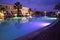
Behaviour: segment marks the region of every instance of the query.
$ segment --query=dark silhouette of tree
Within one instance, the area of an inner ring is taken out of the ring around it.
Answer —
[[[0,10],[2,7],[2,5],[0,5]]]
[[[54,9],[56,9],[60,10],[60,3],[57,4],[57,6],[56,4]]]
[[[0,7],[0,12],[1,10],[4,14],[4,10],[5,12],[6,10],[3,6],[1,9]]]
[[[55,7],[55,9],[59,10],[60,12],[60,3],[58,3]],[[59,13],[55,14],[58,16],[56,17],[60,17],[60,14]]]
[[[22,14],[20,9],[22,9],[22,4],[21,6],[20,2],[16,2],[14,5],[14,8],[17,9],[17,16],[21,16],[21,14]]]
[[[35,15],[37,16],[40,16],[40,11],[35,11]]]
[[[28,10],[29,13],[29,15],[32,10],[30,7]]]
[[[31,16],[35,15],[34,14],[34,11],[30,8],[29,7],[28,11]]]

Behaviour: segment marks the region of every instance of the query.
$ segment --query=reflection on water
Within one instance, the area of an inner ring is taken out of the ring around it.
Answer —
[[[26,17],[22,17],[22,18],[20,22],[21,23],[25,23],[29,21]]]
[[[17,17],[13,17],[15,18],[8,18],[4,20],[0,19],[0,22],[1,26],[4,25],[17,25],[15,24],[19,25],[20,24],[30,22],[28,21],[32,18],[27,17],[23,17],[19,18]]]
[[[47,21],[51,20],[49,21],[54,20],[58,19],[57,18],[53,18],[45,17],[39,18],[33,17],[35,18],[29,17],[13,17],[15,18],[10,18],[3,20],[4,19],[0,19],[0,25],[2,23],[7,24],[5,23],[13,25],[17,24],[26,23],[33,21],[40,21],[40,20],[44,21],[48,20]]]
[[[0,19],[0,25],[3,21],[4,23],[4,19]]]

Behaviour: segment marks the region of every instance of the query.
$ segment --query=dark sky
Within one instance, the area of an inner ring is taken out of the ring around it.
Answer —
[[[0,0],[0,3],[5,4],[13,4],[18,1],[24,6],[31,8],[34,10],[43,11],[56,11],[53,9],[56,4],[60,3],[60,0]]]

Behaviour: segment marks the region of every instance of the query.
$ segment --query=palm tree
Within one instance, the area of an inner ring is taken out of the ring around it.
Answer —
[[[20,2],[16,2],[14,5],[14,8],[17,9],[17,16],[21,16],[21,14],[22,14],[20,9],[22,9],[22,4],[21,6]]]
[[[56,4],[54,9],[60,10],[60,4],[59,2],[57,5]],[[56,13],[57,17],[60,17],[60,13],[59,15],[60,12],[58,12]]]
[[[57,6],[56,4],[54,9],[56,9],[60,10],[60,3],[57,4]]]

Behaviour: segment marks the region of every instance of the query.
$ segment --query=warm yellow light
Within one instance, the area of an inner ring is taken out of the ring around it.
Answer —
[[[17,17],[17,14],[14,14],[15,17]]]
[[[27,15],[29,16],[31,14],[28,13]]]
[[[5,19],[0,19],[0,22],[3,22],[4,20]]]
[[[46,13],[48,12],[44,11],[45,17],[46,15]]]
[[[57,11],[56,16],[59,17],[60,12],[58,12]]]
[[[4,19],[4,14],[0,12],[0,19]]]
[[[26,17],[22,17],[23,22],[24,21],[28,19]]]

